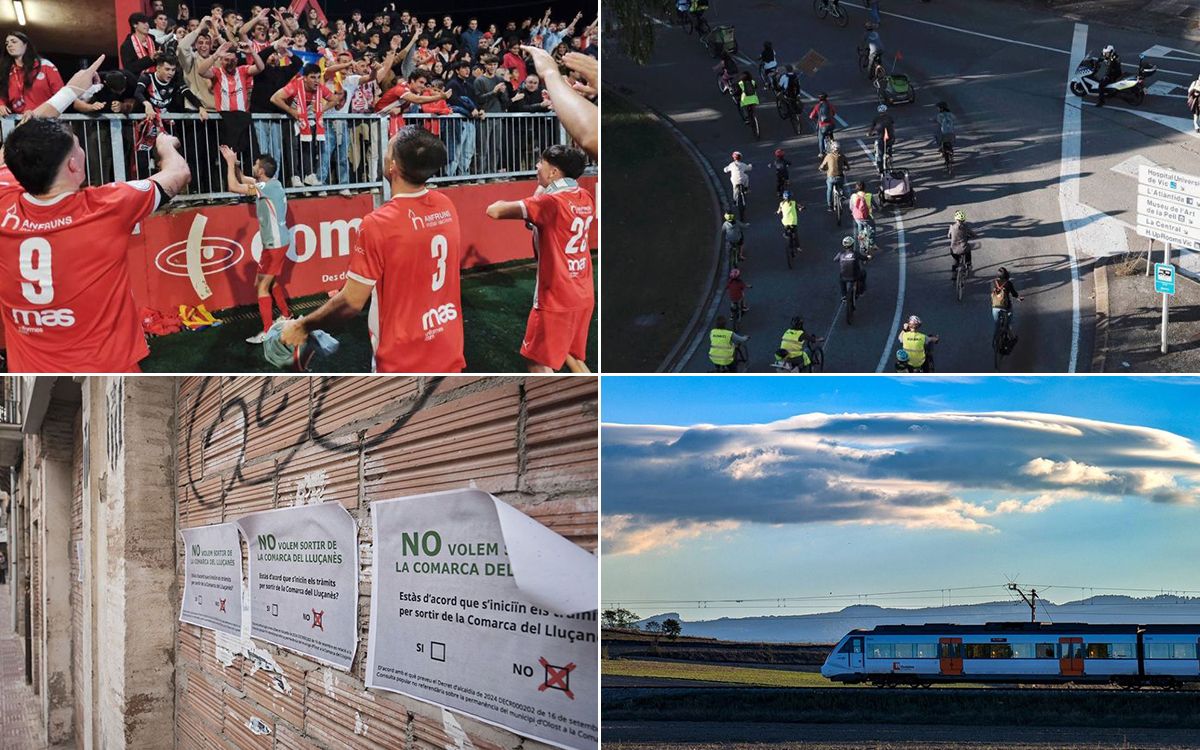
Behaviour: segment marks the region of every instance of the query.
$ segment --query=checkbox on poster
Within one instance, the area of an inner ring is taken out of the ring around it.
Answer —
[[[445,644],[441,642],[431,641],[430,655],[432,659],[436,661],[445,662]]]

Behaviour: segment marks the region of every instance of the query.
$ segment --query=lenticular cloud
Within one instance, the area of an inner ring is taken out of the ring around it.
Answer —
[[[1143,500],[1155,503],[1192,503],[1200,475],[1200,452],[1192,441],[1167,431],[1050,414],[1016,412],[944,413],[807,414],[765,424],[684,427],[607,424],[603,428],[604,545],[608,554],[636,554],[710,534],[730,531],[745,523],[780,524],[843,523],[884,524],[978,532],[995,531],[994,519],[1010,513],[1045,513],[1062,502]]]

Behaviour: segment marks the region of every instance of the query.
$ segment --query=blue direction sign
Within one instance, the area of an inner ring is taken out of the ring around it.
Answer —
[[[1155,291],[1158,293],[1173,295],[1176,289],[1176,278],[1174,265],[1163,263],[1155,263]]]

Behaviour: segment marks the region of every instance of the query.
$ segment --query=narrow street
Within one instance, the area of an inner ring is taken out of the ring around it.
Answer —
[[[24,678],[24,658],[19,636],[5,628],[0,628],[0,750],[29,750],[46,747],[38,727],[37,699],[30,685],[26,684]],[[0,623],[9,623],[11,615],[11,584],[0,585]]]

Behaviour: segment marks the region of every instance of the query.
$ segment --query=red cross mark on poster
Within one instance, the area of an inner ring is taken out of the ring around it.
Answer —
[[[545,669],[545,679],[543,683],[537,690],[541,692],[547,689],[556,689],[564,692],[570,700],[574,700],[574,694],[569,688],[569,674],[576,668],[576,664],[570,663],[564,667],[552,665],[543,657],[539,657],[539,662]]]
[[[220,599],[217,603],[218,610],[223,613],[226,612],[226,599]]]
[[[320,628],[323,632],[323,617],[324,611],[318,611],[314,609],[312,611],[312,628]]]

